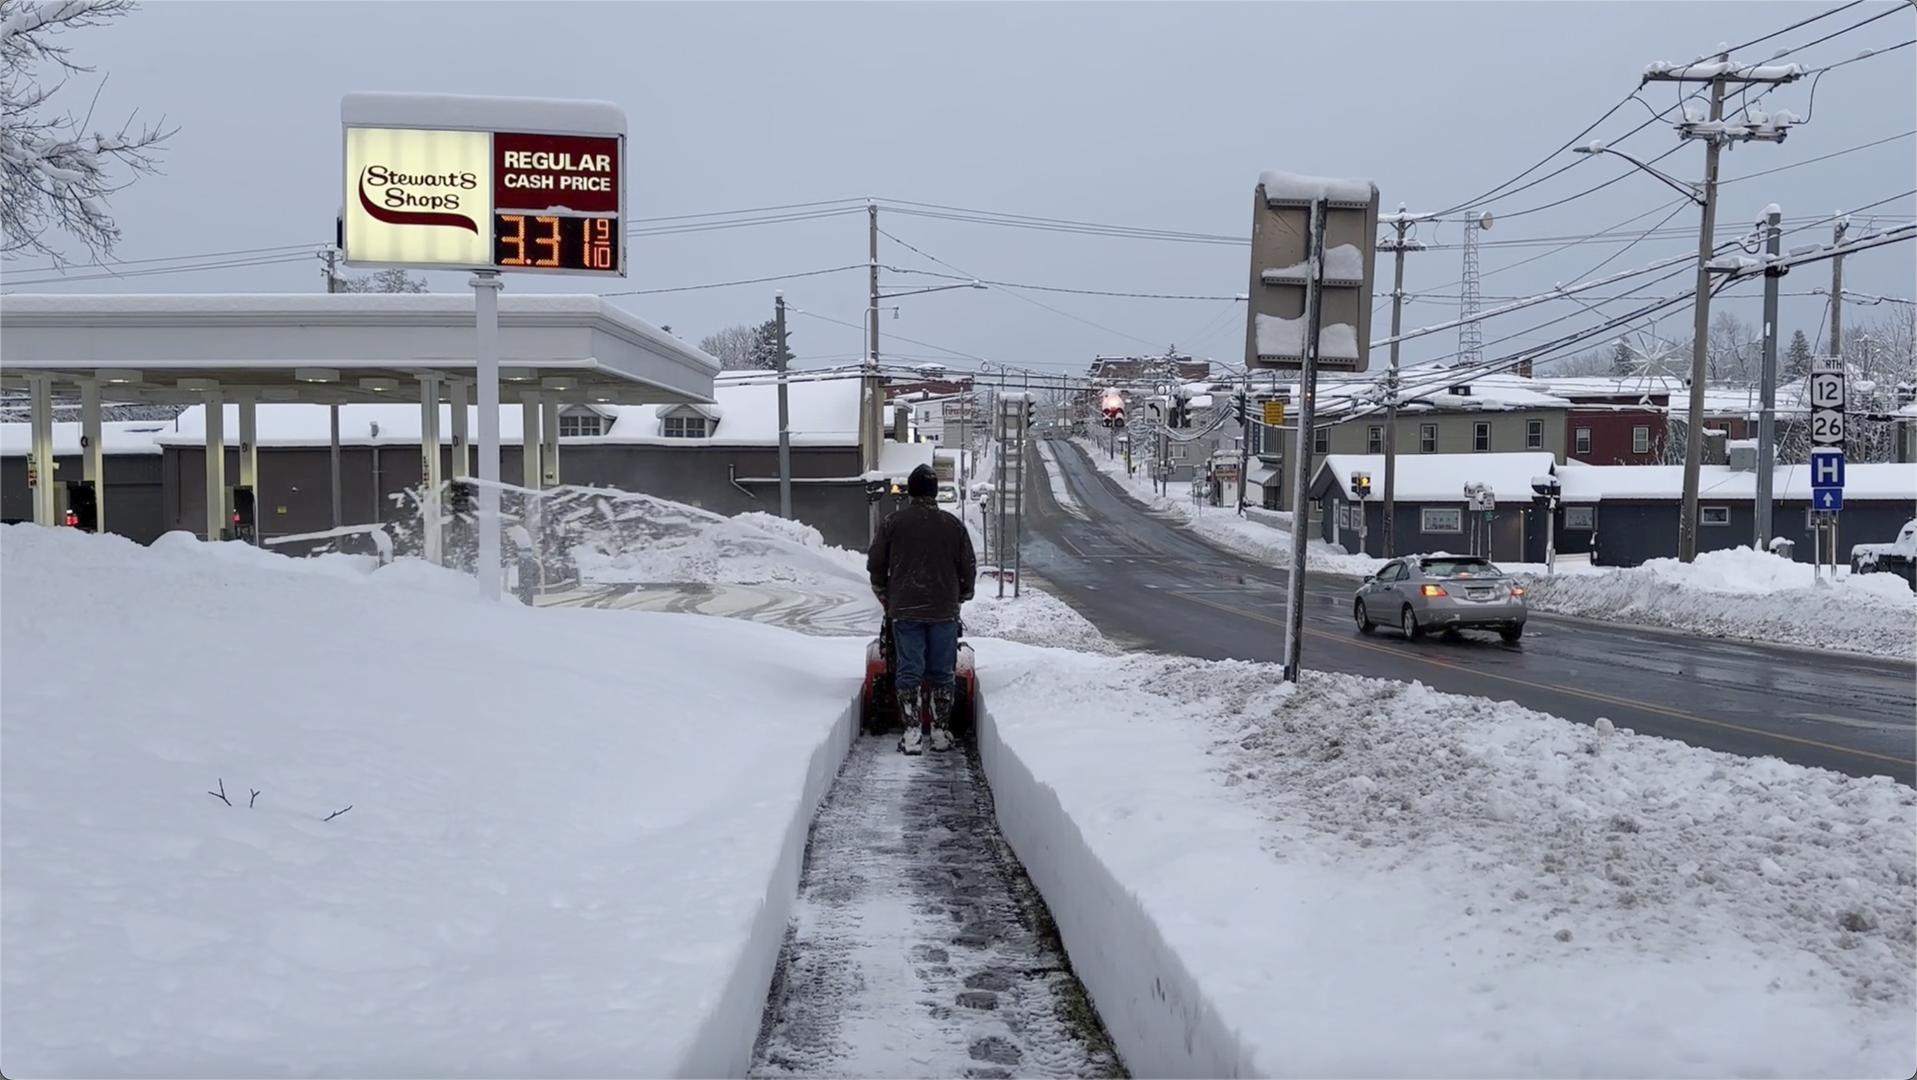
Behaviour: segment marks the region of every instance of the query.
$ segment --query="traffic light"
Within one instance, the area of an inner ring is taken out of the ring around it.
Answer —
[[[68,481],[66,485],[67,505],[65,524],[85,532],[98,532],[98,504],[97,495],[93,482],[83,481]]]
[[[1367,498],[1371,490],[1371,478],[1369,472],[1353,472],[1349,481],[1350,494],[1354,500],[1362,501]]]
[[[254,490],[251,486],[240,485],[232,488],[232,511],[231,520],[235,539],[250,540],[254,537],[256,522],[256,503]]]
[[[1248,400],[1245,394],[1241,392],[1233,396],[1234,420],[1242,427],[1249,422]]]

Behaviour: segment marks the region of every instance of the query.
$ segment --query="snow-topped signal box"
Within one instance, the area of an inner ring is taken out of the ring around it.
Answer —
[[[625,163],[626,117],[613,103],[446,95],[354,93],[342,98],[345,184],[340,241],[348,265],[625,276],[627,259]]]
[[[1349,371],[1367,370],[1379,197],[1372,181],[1320,178],[1269,170],[1262,174],[1254,199],[1246,354],[1247,367],[1300,369],[1308,331],[1307,295],[1310,272],[1311,207],[1320,197],[1326,201],[1318,370]]]

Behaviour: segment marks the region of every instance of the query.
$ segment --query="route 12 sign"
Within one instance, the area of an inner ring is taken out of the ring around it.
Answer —
[[[1845,371],[1839,362],[1829,359],[1820,359],[1811,374],[1809,383],[1811,418],[1811,441],[1814,447],[1842,449],[1845,445]]]

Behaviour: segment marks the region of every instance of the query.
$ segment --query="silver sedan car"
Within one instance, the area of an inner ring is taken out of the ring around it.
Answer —
[[[1370,633],[1380,624],[1397,625],[1407,638],[1414,639],[1428,631],[1470,628],[1496,630],[1506,643],[1520,640],[1527,614],[1524,590],[1485,558],[1433,555],[1408,557],[1391,561],[1358,588],[1352,613],[1361,632]]]

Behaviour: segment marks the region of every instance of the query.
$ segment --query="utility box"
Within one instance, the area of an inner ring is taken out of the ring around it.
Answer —
[[[1315,200],[1325,198],[1327,205],[1318,360],[1319,371],[1361,372],[1367,370],[1379,197],[1376,185],[1369,180],[1330,179],[1267,170],[1255,188],[1246,347],[1246,366],[1296,370],[1302,365],[1308,328],[1307,293],[1310,274],[1311,209]]]

